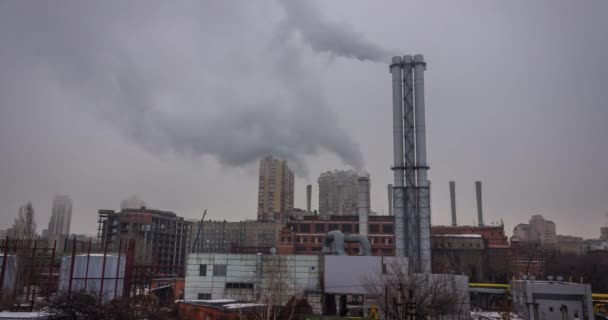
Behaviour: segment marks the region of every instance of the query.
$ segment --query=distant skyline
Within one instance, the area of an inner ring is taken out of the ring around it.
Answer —
[[[313,184],[313,210],[318,201],[317,176],[326,170],[352,168],[368,171],[372,178],[372,211],[388,213],[386,184],[392,183],[391,86],[387,55],[424,54],[426,62],[427,137],[432,224],[450,224],[449,180],[456,181],[458,223],[471,225],[476,217],[474,180],[483,182],[485,224],[504,221],[507,233],[537,213],[556,223],[557,233],[597,238],[608,208],[608,107],[607,19],[608,1],[592,0],[581,3],[563,0],[465,1],[416,2],[351,0],[290,2],[270,0],[143,2],[105,1],[86,4],[75,0],[32,2],[11,0],[0,2],[0,169],[0,228],[10,228],[20,206],[31,200],[40,230],[49,223],[54,193],[68,194],[73,201],[71,232],[95,232],[98,208],[118,209],[121,201],[136,193],[151,207],[173,211],[187,218],[200,218],[206,208],[209,219],[236,220],[256,218],[259,155],[274,152],[289,159],[295,174],[295,207],[306,208],[306,184]]]

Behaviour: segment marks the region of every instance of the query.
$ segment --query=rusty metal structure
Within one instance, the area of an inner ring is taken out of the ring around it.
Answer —
[[[84,290],[97,296],[99,304],[116,299],[126,299],[150,293],[154,279],[170,277],[175,278],[184,277],[183,265],[136,264],[135,257],[136,239],[119,239],[116,248],[112,248],[108,241],[98,244],[90,240],[86,241],[71,239],[65,241],[62,251],[58,249],[57,241],[53,241],[50,247],[48,240],[32,240],[26,241],[7,238],[0,245],[0,298],[0,310],[34,311],[40,301],[47,300],[59,292],[69,293]]]

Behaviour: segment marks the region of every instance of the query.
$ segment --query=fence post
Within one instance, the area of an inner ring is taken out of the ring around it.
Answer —
[[[91,238],[89,238],[88,248],[87,253],[87,260],[86,264],[85,277],[84,282],[85,280],[84,287],[85,292],[87,289],[88,277],[89,271],[89,267],[91,248]]]
[[[68,285],[68,295],[70,295],[71,294],[73,278],[75,262],[76,252],[76,239],[74,236],[73,241],[72,252],[70,266],[70,273]]]
[[[3,295],[3,287],[5,274],[7,261],[9,246],[9,239],[8,235],[4,241],[3,251],[5,252],[3,254],[2,269],[0,272],[0,292],[1,292],[0,296]]]
[[[104,250],[102,262],[102,271],[100,283],[99,303],[101,304],[103,295],[103,291],[105,276],[106,260],[108,245],[107,237],[104,245]]]

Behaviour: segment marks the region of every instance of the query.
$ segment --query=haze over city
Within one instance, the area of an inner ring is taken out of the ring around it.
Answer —
[[[387,67],[391,55],[424,53],[426,61],[427,138],[433,224],[450,224],[449,180],[456,180],[459,224],[473,224],[476,215],[474,181],[484,182],[484,211],[486,224],[504,221],[507,232],[536,213],[555,221],[559,233],[597,238],[608,206],[608,160],[606,90],[608,43],[604,14],[608,8],[605,1],[587,1],[585,7],[569,1],[544,1],[405,3],[398,1],[311,1],[304,5],[286,1],[142,2],[105,1],[85,4],[78,1],[52,2],[0,1],[0,228],[10,227],[20,205],[32,201],[40,230],[48,223],[54,193],[69,194],[73,201],[72,232],[93,233],[98,209],[118,209],[120,201],[136,193],[153,208],[173,211],[187,218],[199,218],[206,208],[211,219],[235,221],[256,218],[258,159],[269,153],[287,158],[296,175],[295,207],[305,208],[305,185],[313,184],[313,203],[316,208],[317,176],[327,170],[352,167],[371,173],[371,208],[380,214],[388,212],[386,184],[392,183],[392,144],[390,78]]]

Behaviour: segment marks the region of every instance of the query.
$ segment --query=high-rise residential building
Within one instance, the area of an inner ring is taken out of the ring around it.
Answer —
[[[557,244],[556,231],[556,226],[554,222],[549,220],[545,220],[542,215],[535,215],[531,217],[529,223],[530,227],[530,231],[529,240],[533,242],[539,242],[543,246],[553,246]]]
[[[72,211],[72,207],[73,203],[69,196],[65,195],[55,195],[53,202],[51,217],[48,226],[47,233],[49,241],[59,240],[57,241],[62,242],[62,239],[70,236],[70,230]]]
[[[556,225],[553,221],[547,220],[546,221],[542,215],[533,215],[527,224],[518,224],[513,231],[512,241],[531,242],[539,243],[542,246],[553,246],[557,245]]]
[[[99,242],[103,248],[106,242],[110,251],[117,250],[121,245],[125,246],[128,240],[135,239],[135,262],[142,265],[159,266],[176,272],[183,271],[184,264],[193,223],[185,220],[172,212],[140,208],[138,209],[125,209],[118,212],[111,210],[99,210],[98,231]]]
[[[333,170],[321,174],[318,179],[319,189],[319,214],[324,216],[335,215],[353,215],[357,214],[357,180],[358,176],[355,170]]]
[[[147,207],[147,206],[146,202],[141,199],[136,195],[133,195],[127,199],[121,201],[121,202],[120,206],[121,210],[128,209],[139,209]]]
[[[294,205],[294,174],[289,168],[286,160],[280,160],[276,159],[271,156],[268,156],[260,160],[259,169],[258,204],[258,208],[257,213],[259,221],[281,221],[285,213],[293,209]]]

